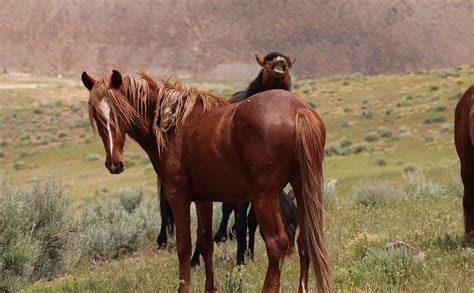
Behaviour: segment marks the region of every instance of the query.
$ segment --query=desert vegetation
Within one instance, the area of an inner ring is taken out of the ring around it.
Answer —
[[[401,75],[367,76],[359,74],[314,80],[295,80],[294,92],[313,104],[327,125],[325,178],[338,184],[325,184],[325,236],[338,289],[364,291],[469,292],[473,289],[474,267],[473,245],[462,236],[462,190],[452,136],[454,107],[463,90],[473,83],[474,65],[441,70],[413,72]],[[103,166],[104,152],[101,140],[90,129],[85,102],[88,93],[80,84],[78,78],[54,78],[45,76],[17,77],[2,73],[0,82],[45,84],[38,88],[1,89],[0,100],[0,177],[2,181],[0,199],[0,290],[38,292],[53,291],[173,291],[177,286],[177,264],[174,239],[165,250],[157,251],[154,242],[160,224],[158,207],[156,176],[145,154],[130,140],[124,152],[126,172],[119,176],[109,175]],[[224,292],[252,292],[260,289],[267,261],[263,241],[258,238],[255,261],[240,267],[234,267],[236,245],[234,241],[217,246],[214,257],[218,282]],[[282,281],[283,291],[294,292],[298,284],[298,257],[296,253],[285,259]],[[186,81],[227,97],[242,87],[243,83]],[[193,270],[194,286],[198,292],[204,289],[204,269],[200,267]],[[387,244],[397,240],[410,246],[387,248]],[[216,225],[220,215],[216,204],[214,221]]]

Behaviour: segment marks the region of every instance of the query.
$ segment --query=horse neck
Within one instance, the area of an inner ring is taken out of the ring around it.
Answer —
[[[147,111],[144,115],[143,120],[143,124],[145,127],[138,125],[133,126],[127,133],[131,138],[137,142],[140,146],[147,154],[152,164],[154,169],[157,174],[160,172],[160,162],[158,153],[158,149],[156,141],[156,137],[153,130],[153,126],[154,112],[157,105],[156,94],[155,92],[150,91],[148,99]]]
[[[245,99],[255,94],[268,90],[277,89],[281,89],[291,91],[291,75],[287,72],[284,77],[280,79],[276,79],[271,76],[268,78],[272,81],[264,86],[263,82],[264,74],[272,74],[270,73],[266,73],[262,70],[256,78],[251,82],[246,90],[245,95]]]

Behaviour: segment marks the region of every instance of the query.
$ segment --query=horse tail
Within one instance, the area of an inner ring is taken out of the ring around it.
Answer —
[[[322,199],[323,185],[323,170],[324,150],[326,134],[324,125],[318,114],[308,108],[298,109],[296,116],[296,156],[302,183],[302,196],[305,214],[304,222],[306,233],[307,244],[310,260],[313,265],[317,281],[318,290],[321,292],[329,291],[334,292],[335,288],[323,238],[323,203]]]

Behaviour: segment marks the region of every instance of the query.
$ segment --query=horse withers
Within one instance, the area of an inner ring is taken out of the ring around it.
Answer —
[[[104,145],[107,169],[114,174],[123,172],[125,167],[122,161],[122,153],[126,135],[130,136],[142,146],[148,154],[161,181],[176,222],[176,239],[179,268],[179,292],[191,292],[191,259],[190,204],[194,201],[197,207],[198,221],[198,239],[204,262],[206,274],[205,291],[216,291],[213,262],[212,215],[212,201],[235,202],[252,201],[256,216],[263,232],[269,261],[263,288],[263,292],[279,292],[281,271],[284,258],[288,250],[288,237],[284,231],[279,204],[279,195],[284,186],[290,182],[294,190],[297,203],[297,215],[300,228],[297,242],[300,259],[300,292],[307,291],[309,264],[313,264],[319,290],[335,291],[323,238],[323,219],[322,198],[323,178],[322,170],[325,140],[325,127],[320,117],[306,102],[287,91],[277,90],[267,91],[256,95],[242,103],[230,104],[220,97],[193,88],[189,89],[164,81],[160,87],[149,76],[123,76],[116,70],[112,75],[96,80],[83,73],[83,84],[90,90],[89,101],[89,112],[91,120],[96,127]],[[280,107],[268,107],[275,103]]]
[[[458,102],[455,111],[454,134],[456,150],[460,160],[461,168],[460,172],[464,188],[463,204],[465,233],[474,236],[474,84],[472,86],[468,88]]]

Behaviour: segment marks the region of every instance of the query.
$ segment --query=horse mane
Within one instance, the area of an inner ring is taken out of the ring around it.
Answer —
[[[251,96],[258,93],[266,90],[263,85],[263,80],[262,82],[263,76],[263,69],[262,69],[257,76],[249,85],[245,91],[245,95],[244,95],[243,99],[246,99]]]
[[[227,103],[224,98],[207,92],[201,91],[194,87],[189,87],[189,88],[182,86],[180,82],[171,82],[169,80],[162,80],[163,86],[159,88],[157,97],[158,101],[155,112],[153,124],[153,128],[156,138],[159,154],[166,148],[168,132],[174,127],[176,131],[179,131],[180,126],[184,123],[186,119],[194,109],[196,103],[201,102],[203,106],[203,113],[211,110],[219,106]]]
[[[97,81],[90,94],[89,103],[89,118],[91,126],[95,131],[96,129],[93,117],[94,112],[104,122],[106,118],[100,109],[100,104],[103,98],[105,98],[110,107],[112,113],[116,113],[110,123],[116,130],[120,119],[128,127],[135,125],[144,126],[142,117],[147,114],[149,101],[148,100],[149,94],[155,92],[157,88],[156,82],[144,72],[139,72],[139,75],[128,75],[124,76],[122,85],[120,89],[115,89],[110,86],[110,78],[103,78]],[[120,93],[123,89],[124,94]]]

